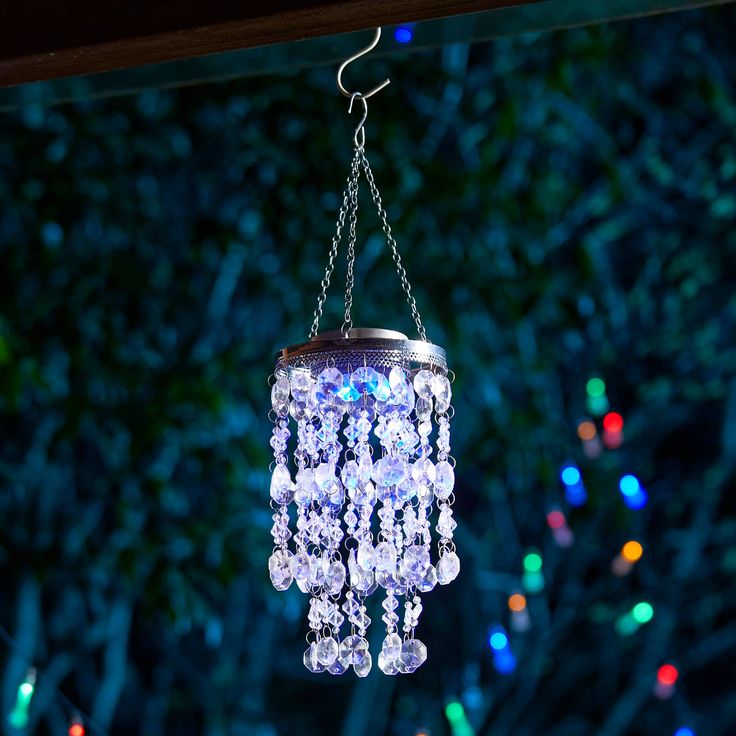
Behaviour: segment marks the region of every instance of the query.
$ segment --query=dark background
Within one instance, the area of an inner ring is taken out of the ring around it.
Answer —
[[[736,227],[736,8],[722,8],[356,63],[368,85],[390,74],[393,84],[371,101],[367,148],[432,340],[444,346],[456,375],[453,453],[457,458],[458,581],[427,594],[418,636],[429,645],[429,661],[413,676],[313,676],[304,669],[305,597],[271,589],[265,564],[270,551],[268,385],[275,349],[306,338],[351,152],[351,124],[329,68],[46,109],[33,107],[0,117],[0,426],[1,704],[3,733],[64,734],[77,709],[91,734],[413,735],[424,726],[435,736],[671,734],[686,725],[700,736],[734,733],[736,381]],[[362,198],[354,322],[411,331],[411,321],[375,216]],[[586,380],[604,377],[611,406],[625,417],[623,446],[587,459],[575,430],[586,414]],[[528,596],[529,630],[513,632],[506,598],[521,587],[522,558],[530,547],[542,552],[545,588]],[[513,673],[497,672],[487,638],[494,624],[506,626],[517,663]],[[569,509],[558,474],[567,461],[578,462],[588,494],[587,505]],[[19,686],[31,665],[39,672],[25,730],[9,725]],[[639,476],[650,497],[645,509],[628,509],[617,487],[624,473]],[[644,555],[627,576],[612,575],[611,563],[627,538],[641,541]],[[638,601],[650,601],[655,617],[628,636],[615,624]],[[576,538],[568,549],[557,546],[544,514],[561,507]],[[680,677],[666,699],[655,694],[658,667],[675,664]],[[340,271],[322,324],[327,329],[341,324]],[[449,724],[443,709],[460,701],[468,720]]]

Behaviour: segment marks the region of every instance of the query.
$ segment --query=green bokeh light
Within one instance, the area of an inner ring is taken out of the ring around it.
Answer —
[[[652,606],[647,602],[641,602],[636,604],[632,610],[632,614],[637,623],[647,623],[653,618],[654,610]]]
[[[589,396],[594,397],[602,397],[605,395],[606,387],[604,381],[598,377],[592,377],[587,381],[586,389]]]
[[[461,703],[457,701],[449,702],[444,710],[448,721],[455,722],[462,720],[465,716],[464,709]]]
[[[524,558],[523,565],[525,570],[530,573],[539,572],[542,567],[542,556],[535,552],[529,552]]]

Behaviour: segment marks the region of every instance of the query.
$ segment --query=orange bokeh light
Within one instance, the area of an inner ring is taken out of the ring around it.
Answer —
[[[508,602],[508,606],[511,611],[515,612],[519,612],[525,609],[527,603],[524,595],[517,593],[510,595]]]
[[[83,726],[78,723],[74,723],[69,727],[68,732],[68,736],[85,736],[85,730]]]
[[[595,438],[597,431],[594,422],[589,420],[585,420],[578,425],[577,432],[579,438],[584,441],[589,441]]]
[[[622,556],[629,562],[636,562],[642,557],[643,551],[643,547],[638,541],[630,540],[623,545],[621,552]]]

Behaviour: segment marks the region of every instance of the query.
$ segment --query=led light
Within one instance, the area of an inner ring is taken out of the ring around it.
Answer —
[[[639,489],[638,492],[630,496],[624,496],[623,499],[625,505],[632,509],[640,509],[646,506],[648,499],[648,495],[644,489]]]
[[[413,33],[412,29],[406,26],[399,26],[394,31],[394,36],[397,42],[404,44],[410,43],[413,38]]]
[[[624,496],[633,496],[642,489],[639,481],[634,475],[624,475],[619,482],[619,489]]]
[[[582,483],[580,483],[574,486],[565,486],[565,497],[568,504],[573,507],[578,507],[584,505],[587,500],[587,493]]]
[[[642,545],[637,540],[630,540],[623,545],[621,552],[621,554],[625,560],[631,563],[637,562],[642,557],[643,551]]]
[[[83,724],[76,722],[69,726],[68,732],[68,736],[85,736],[85,730]]]
[[[676,667],[670,664],[663,664],[658,670],[657,675],[657,679],[660,684],[667,686],[671,686],[675,684],[679,676],[679,673]]]
[[[508,637],[503,631],[497,631],[490,635],[490,645],[493,650],[498,651],[505,649],[508,645]]]
[[[679,727],[673,736],[695,736],[695,732],[691,728],[687,727]]]
[[[550,528],[554,530],[560,529],[566,525],[566,520],[564,515],[561,511],[557,510],[551,510],[547,515],[547,522]]]
[[[448,703],[445,709],[446,718],[451,722],[456,722],[464,719],[465,715],[464,709],[462,705],[459,701],[453,701]]]
[[[619,433],[623,430],[624,424],[623,416],[616,412],[610,412],[603,418],[603,426],[606,431],[613,433]]]
[[[517,664],[516,657],[510,649],[506,649],[494,655],[494,668],[501,674],[510,674],[515,671]]]
[[[542,557],[538,553],[534,552],[529,552],[524,558],[523,565],[525,570],[532,573],[539,572],[542,568]]]
[[[591,377],[586,384],[586,389],[589,396],[595,398],[604,396],[606,389],[604,381],[598,377]]]
[[[577,432],[579,438],[583,441],[589,441],[595,438],[597,433],[595,424],[590,420],[585,420],[578,425]]]
[[[523,611],[527,604],[525,596],[519,593],[516,593],[511,595],[508,599],[508,606],[511,611],[516,612]]]
[[[649,622],[654,617],[654,608],[647,602],[639,602],[632,609],[631,613],[636,622],[640,624]]]
[[[561,475],[562,482],[567,486],[575,486],[581,482],[581,475],[578,468],[570,465],[563,468]]]

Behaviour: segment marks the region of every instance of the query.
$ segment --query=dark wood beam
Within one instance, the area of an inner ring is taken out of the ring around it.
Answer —
[[[234,50],[413,21],[417,21],[532,3],[540,0],[301,0],[133,0],[110,2],[103,0],[24,0],[0,0],[0,87],[48,79],[95,73]]]

